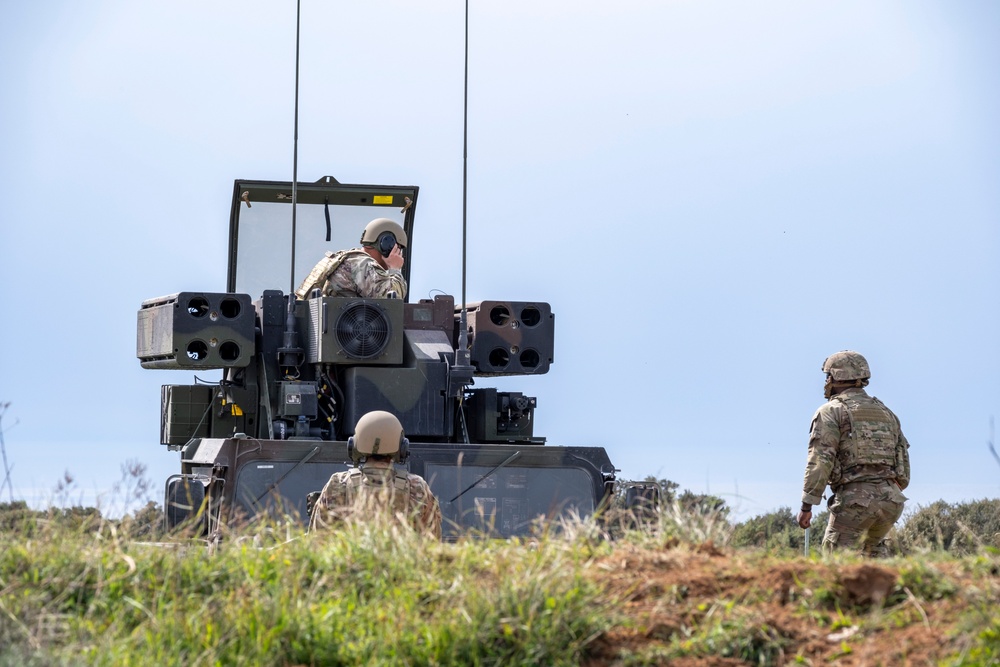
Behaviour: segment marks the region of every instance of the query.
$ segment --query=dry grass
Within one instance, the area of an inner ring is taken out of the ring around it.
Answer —
[[[603,665],[663,664],[682,665],[987,665],[1000,663],[1000,560],[988,546],[962,558],[936,552],[872,563],[847,554],[824,558],[728,547],[732,529],[724,514],[673,504],[640,520],[620,514],[601,521],[573,519],[538,528],[535,538],[502,541],[470,538],[452,544],[428,540],[396,522],[353,523],[328,534],[305,534],[297,523],[278,520],[228,533],[216,548],[196,539],[176,539],[168,546],[153,546],[135,532],[141,522],[110,522],[90,512],[7,513],[0,537],[0,665],[290,665],[419,664],[449,665],[572,664]]]

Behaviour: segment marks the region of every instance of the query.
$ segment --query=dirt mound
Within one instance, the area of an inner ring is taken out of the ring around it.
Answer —
[[[865,564],[851,569],[839,575],[838,580],[843,589],[846,593],[845,602],[856,605],[864,605],[879,604],[885,601],[897,580],[897,573],[874,566]]]
[[[660,550],[620,544],[612,554],[594,563],[595,576],[616,602],[622,621],[592,642],[586,664],[591,666],[623,664],[668,664],[683,667],[804,664],[869,665],[914,665],[935,664],[961,650],[961,633],[956,629],[965,604],[958,597],[935,594],[921,600],[902,583],[899,563],[841,560],[778,559],[744,552],[729,552],[710,544],[691,546],[668,544]],[[954,567],[946,576],[960,579],[941,590],[956,590],[969,575]]]

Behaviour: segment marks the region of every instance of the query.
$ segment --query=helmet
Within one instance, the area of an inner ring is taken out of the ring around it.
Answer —
[[[846,382],[856,380],[865,380],[871,377],[870,369],[867,361],[862,355],[854,351],[846,350],[831,355],[823,362],[822,371],[830,375],[834,382]]]
[[[401,423],[393,414],[385,411],[373,411],[365,414],[359,419],[355,428],[355,434],[348,441],[348,448],[350,457],[356,461],[371,455],[390,456],[401,461],[405,459],[408,452],[408,441],[405,437]]]
[[[388,257],[395,245],[397,244],[405,248],[408,242],[407,236],[403,228],[397,223],[387,218],[376,218],[367,224],[364,230],[360,241],[362,245],[376,247],[384,257]]]

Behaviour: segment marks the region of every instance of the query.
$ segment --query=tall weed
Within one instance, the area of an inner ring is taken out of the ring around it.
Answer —
[[[449,545],[424,538],[403,525],[386,522],[355,523],[328,534],[303,534],[279,525],[269,527],[272,535],[292,534],[294,538],[262,549],[258,539],[227,539],[212,552],[203,542],[191,541],[166,547],[135,541],[116,524],[105,522],[74,530],[53,522],[27,539],[6,531],[0,537],[0,637],[21,663],[117,665],[260,664],[577,664],[589,642],[610,624],[610,610],[597,587],[585,575],[585,556],[571,539],[545,535],[531,542],[468,540]]]

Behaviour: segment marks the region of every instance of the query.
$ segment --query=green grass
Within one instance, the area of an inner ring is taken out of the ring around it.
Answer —
[[[578,664],[588,643],[609,625],[609,609],[598,588],[583,575],[583,559],[569,541],[545,538],[529,546],[516,542],[480,541],[446,544],[428,541],[403,527],[359,524],[329,535],[305,535],[268,548],[256,548],[251,540],[225,542],[213,554],[198,540],[173,548],[130,542],[104,524],[72,531],[43,529],[27,540],[6,531],[0,538],[0,645],[7,646],[6,664],[181,665],[278,665],[435,664],[439,665]]]
[[[494,665],[577,665],[599,656],[627,666],[724,657],[750,665],[819,664],[832,655],[848,655],[875,641],[894,642],[892,632],[933,622],[947,628],[950,643],[939,656],[941,664],[963,666],[1000,663],[1000,558],[988,548],[959,558],[937,550],[873,563],[896,573],[896,583],[883,602],[856,605],[843,589],[841,575],[867,562],[852,554],[804,557],[794,553],[727,546],[733,532],[725,517],[698,507],[688,512],[673,502],[638,529],[592,521],[569,522],[529,539],[501,540],[469,539],[450,544],[428,540],[400,525],[381,523],[354,524],[326,534],[305,534],[298,524],[272,523],[232,533],[216,547],[200,540],[176,538],[170,545],[143,543],[147,530],[135,522],[111,522],[89,512],[13,513],[0,526],[0,667],[67,665]],[[823,636],[856,626],[857,632],[830,646],[828,655],[819,660],[802,638],[817,632]],[[639,589],[659,618],[626,608]],[[648,587],[636,565],[663,579]],[[706,576],[720,583],[718,590],[704,584]]]

